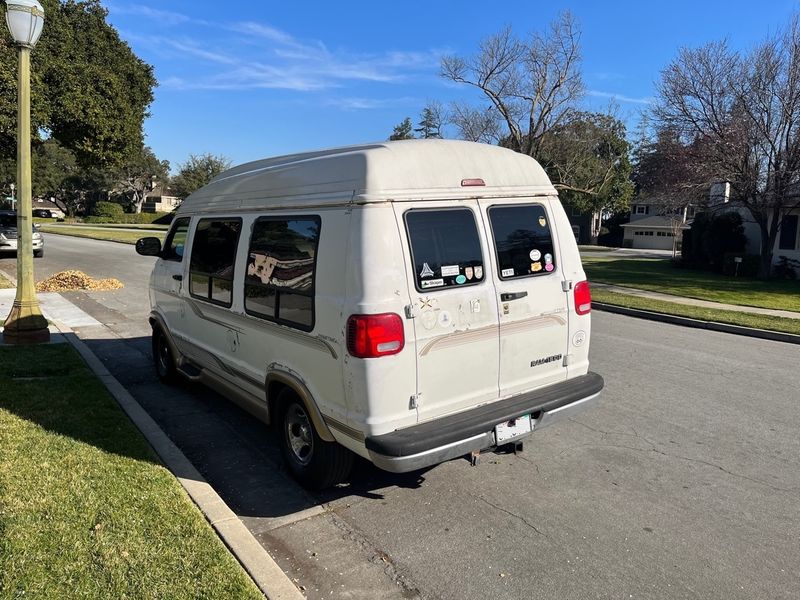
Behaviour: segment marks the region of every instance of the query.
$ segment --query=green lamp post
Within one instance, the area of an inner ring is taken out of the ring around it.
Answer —
[[[33,276],[31,162],[30,99],[30,54],[41,34],[44,22],[44,11],[38,0],[6,0],[6,21],[12,37],[18,48],[18,111],[17,174],[18,194],[17,203],[17,283],[16,296],[11,310],[4,324],[3,341],[10,344],[39,343],[49,341],[50,335],[47,322],[41,312],[36,295]]]

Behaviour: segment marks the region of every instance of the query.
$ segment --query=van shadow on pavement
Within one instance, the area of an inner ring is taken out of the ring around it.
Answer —
[[[371,499],[384,499],[379,490],[389,487],[418,488],[425,480],[423,471],[399,475],[385,472],[357,457],[348,483],[313,495],[294,482],[286,471],[273,430],[206,386],[185,381],[172,385],[164,385],[156,378],[152,365],[150,337],[120,338],[92,338],[90,330],[84,330],[80,337],[181,450],[235,513],[240,517],[278,519],[349,495]]]

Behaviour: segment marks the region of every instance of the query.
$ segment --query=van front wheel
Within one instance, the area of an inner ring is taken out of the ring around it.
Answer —
[[[347,477],[352,467],[353,457],[351,452],[335,442],[326,442],[319,437],[308,415],[307,409],[292,390],[284,389],[276,399],[280,414],[277,422],[280,428],[279,440],[284,458],[292,474],[303,486],[313,489],[324,489],[342,481]]]
[[[164,383],[173,383],[176,378],[176,372],[174,359],[165,335],[159,327],[154,327],[152,335],[152,351],[156,373],[159,379]]]

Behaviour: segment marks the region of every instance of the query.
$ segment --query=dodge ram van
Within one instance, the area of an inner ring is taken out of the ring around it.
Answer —
[[[589,371],[591,296],[570,224],[544,169],[532,158],[495,146],[450,140],[406,140],[290,155],[247,163],[224,172],[181,203],[163,245],[154,237],[137,241],[138,253],[158,256],[149,285],[154,365],[161,380],[181,376],[208,384],[277,429],[283,453],[292,474],[308,487],[330,486],[347,476],[355,453],[392,472],[406,472],[521,440],[539,429],[596,401],[603,387],[603,378]]]

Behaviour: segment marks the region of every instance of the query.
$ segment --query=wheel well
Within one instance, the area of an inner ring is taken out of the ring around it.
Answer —
[[[277,400],[282,391],[287,389],[291,390],[296,395],[297,395],[291,387],[283,382],[279,381],[272,381],[268,384],[267,391],[267,399],[270,422],[273,426],[276,424],[277,407]]]

